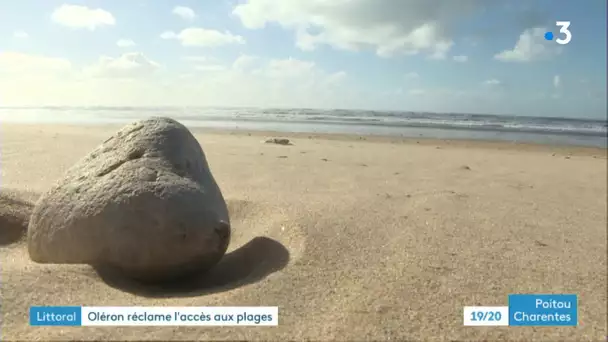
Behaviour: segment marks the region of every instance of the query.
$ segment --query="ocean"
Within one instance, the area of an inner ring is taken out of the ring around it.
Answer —
[[[0,122],[29,123],[120,124],[151,116],[167,116],[176,119],[190,127],[275,131],[280,132],[335,133],[365,135],[381,135],[417,138],[492,140],[558,145],[589,146],[607,148],[608,136],[608,121],[602,120],[523,116],[506,116],[475,114],[392,111],[346,110],[335,109],[331,110],[298,108],[289,109],[269,108],[225,108],[173,107],[0,107]]]

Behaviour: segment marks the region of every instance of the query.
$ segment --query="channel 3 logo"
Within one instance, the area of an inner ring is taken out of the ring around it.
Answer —
[[[558,32],[564,35],[564,37],[562,38],[557,38],[556,37],[555,42],[561,45],[565,45],[569,43],[570,42],[572,38],[572,34],[570,30],[569,29],[571,22],[569,21],[557,21],[556,26],[560,28]],[[546,32],[544,36],[546,40],[550,41],[554,39],[554,36],[553,32],[549,31],[547,32]]]

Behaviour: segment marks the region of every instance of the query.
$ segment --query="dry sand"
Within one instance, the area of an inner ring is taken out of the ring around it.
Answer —
[[[605,340],[607,334],[606,226],[607,222],[606,149],[544,147],[501,143],[398,140],[385,138],[291,135],[295,146],[262,144],[262,135],[230,132],[195,131],[205,150],[212,169],[230,206],[234,229],[231,252],[207,279],[176,289],[146,289],[112,278],[103,279],[88,266],[37,265],[29,261],[23,240],[0,246],[3,340],[301,340]],[[28,326],[28,307],[32,305],[142,306],[280,306],[279,327],[156,327],[44,328]],[[115,131],[116,127],[28,126],[2,125],[2,191],[33,199],[48,188],[70,166]],[[574,293],[579,295],[579,326],[558,328],[463,327],[463,306],[506,306],[509,293]]]

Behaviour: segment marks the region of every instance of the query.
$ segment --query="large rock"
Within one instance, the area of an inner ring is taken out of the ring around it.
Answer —
[[[215,265],[225,253],[230,239],[230,225],[227,207],[220,190],[211,173],[204,154],[198,142],[182,124],[167,118],[153,118],[128,125],[111,137],[66,172],[64,177],[37,201],[28,228],[28,247],[31,260],[41,263],[81,263],[118,269],[131,277],[149,281],[164,280],[205,271]]]

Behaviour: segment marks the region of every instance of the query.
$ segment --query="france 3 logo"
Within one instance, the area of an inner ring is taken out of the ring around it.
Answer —
[[[555,42],[561,45],[565,45],[569,43],[572,38],[572,34],[569,28],[572,22],[568,21],[556,21],[556,25],[559,29],[559,33],[563,35],[562,37],[556,37],[552,31],[546,32],[544,36],[546,40],[550,41],[555,39]]]

